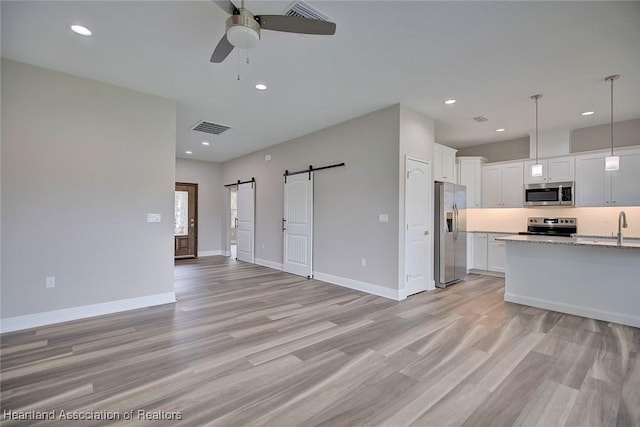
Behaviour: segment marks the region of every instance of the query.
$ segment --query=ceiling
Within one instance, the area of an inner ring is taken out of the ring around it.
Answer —
[[[224,161],[396,103],[403,103],[436,119],[436,141],[456,148],[525,136],[533,131],[535,112],[531,94],[543,93],[540,103],[540,130],[566,130],[606,123],[610,120],[609,85],[603,81],[606,75],[621,74],[615,85],[615,120],[640,118],[640,2],[536,2],[308,1],[338,24],[335,36],[312,36],[264,31],[258,48],[248,51],[234,52],[221,64],[209,63],[210,54],[224,33],[226,13],[212,1],[103,1],[1,1],[1,43],[4,57],[177,100],[177,156],[212,161]],[[281,14],[292,2],[247,0],[247,7],[255,14]],[[189,129],[201,119],[232,127],[217,137]],[[79,37],[68,29],[75,22],[93,30],[93,37]],[[260,81],[268,84],[268,90],[260,93],[253,86]],[[479,124],[472,118],[483,114],[489,120]],[[448,107],[442,101],[454,97],[458,103]],[[594,110],[593,116],[583,117],[581,111]]]

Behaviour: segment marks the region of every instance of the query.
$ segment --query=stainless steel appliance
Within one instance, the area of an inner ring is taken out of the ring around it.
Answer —
[[[577,233],[577,218],[557,217],[529,217],[527,221],[527,232],[520,232],[521,235],[537,235],[556,236],[571,237],[571,235]]]
[[[574,206],[574,182],[557,182],[553,183],[525,184],[524,188],[525,196],[525,206]]]
[[[436,232],[435,239],[435,286],[442,288],[461,280],[466,276],[467,243],[466,222],[466,186],[440,182],[435,182],[435,227]]]

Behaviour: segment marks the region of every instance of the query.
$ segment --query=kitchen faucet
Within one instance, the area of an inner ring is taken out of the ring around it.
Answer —
[[[618,219],[618,226],[617,241],[618,245],[622,245],[623,241],[622,228],[627,228],[628,226],[627,220],[626,218],[626,214],[624,211],[620,211]]]

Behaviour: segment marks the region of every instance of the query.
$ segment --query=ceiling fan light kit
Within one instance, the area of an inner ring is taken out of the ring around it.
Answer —
[[[335,34],[336,25],[332,22],[296,16],[276,15],[253,15],[249,10],[245,9],[243,0],[239,9],[229,0],[216,0],[215,3],[230,15],[226,22],[226,31],[216,47],[209,62],[216,63],[221,63],[231,52],[235,47],[245,49],[255,48],[259,43],[261,29],[301,34],[330,35]]]
[[[232,15],[227,20],[226,36],[229,42],[235,47],[245,49],[249,49],[257,47],[260,39],[260,27],[258,23],[250,12],[244,10],[238,15]]]

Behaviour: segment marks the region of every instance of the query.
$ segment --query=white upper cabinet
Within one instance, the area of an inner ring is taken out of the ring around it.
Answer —
[[[616,171],[605,171],[605,158],[609,153],[595,153],[576,156],[576,185],[575,190],[577,206],[640,206],[640,150],[630,150],[625,152],[615,153],[620,156],[620,169]]]
[[[456,183],[455,162],[455,157],[457,150],[440,144],[434,143],[434,181],[439,181]]]
[[[524,182],[523,179],[523,162],[512,162],[514,163],[491,164],[482,166],[482,207],[487,208],[496,208],[523,207]]]
[[[531,177],[531,166],[535,164],[535,160],[529,160],[524,162],[524,183],[528,184],[533,183],[558,182],[571,181],[575,180],[575,156],[568,156],[566,157],[562,157],[547,159],[542,159],[538,161],[543,166],[543,176],[537,177]]]
[[[467,208],[482,208],[482,166],[487,160],[483,157],[458,157],[457,160],[458,180],[458,184],[466,186]]]

